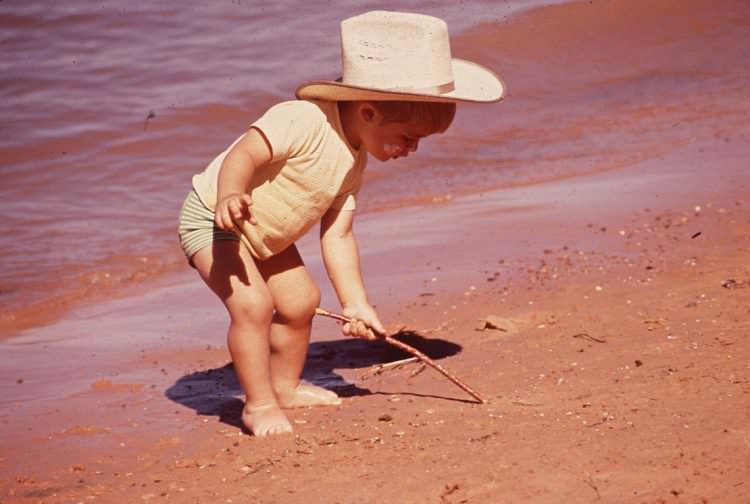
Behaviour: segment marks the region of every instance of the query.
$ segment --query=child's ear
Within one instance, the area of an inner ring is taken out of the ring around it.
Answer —
[[[372,103],[368,102],[360,102],[359,109],[358,107],[359,116],[362,122],[368,124],[375,122],[377,118],[378,112]]]

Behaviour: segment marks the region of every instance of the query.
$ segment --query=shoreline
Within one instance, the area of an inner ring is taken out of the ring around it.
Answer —
[[[75,318],[77,313],[90,311],[114,301],[138,297],[161,289],[181,279],[190,268],[179,250],[179,245],[175,243],[175,258],[167,263],[157,265],[157,269],[163,270],[155,275],[141,271],[131,272],[123,282],[122,275],[116,276],[110,281],[109,273],[103,272],[97,275],[96,283],[102,283],[101,289],[96,285],[82,287],[61,297],[34,302],[20,311],[15,311],[13,320],[3,319],[0,323],[0,341],[12,340],[64,320],[69,317]],[[363,209],[358,218],[377,219],[380,215],[404,210],[409,213],[417,212],[421,209],[439,206],[448,206],[456,199],[471,199],[494,193],[516,190],[530,190],[534,188],[587,177],[598,177],[607,173],[629,169],[630,165],[587,170],[577,173],[567,173],[550,177],[540,175],[536,178],[523,181],[509,181],[480,189],[465,187],[446,193],[436,193],[408,199],[400,199]],[[317,228],[313,228],[301,241],[300,247],[305,246],[313,253],[314,246],[302,245],[316,240]]]

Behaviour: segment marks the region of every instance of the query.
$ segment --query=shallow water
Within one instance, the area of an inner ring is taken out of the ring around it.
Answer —
[[[185,265],[176,240],[176,217],[192,177],[271,103],[292,97],[296,85],[308,79],[338,77],[338,24],[341,19],[374,8],[390,8],[378,2],[347,1],[332,9],[321,1],[260,3],[237,0],[189,6],[173,0],[135,4],[120,1],[88,2],[73,0],[65,2],[0,2],[0,37],[4,50],[0,65],[0,154],[0,213],[4,222],[0,245],[0,334],[43,322],[75,305],[143,286]],[[512,15],[552,1],[499,2],[474,0],[445,7],[426,0],[409,4],[410,9],[444,17],[451,27],[454,55],[479,61],[495,69],[510,86],[506,104],[463,108],[448,134],[422,141],[419,154],[393,164],[371,163],[359,206],[365,213],[395,206],[441,203],[462,194],[622,166],[692,140],[680,125],[697,124],[731,140],[733,124],[747,124],[748,46],[748,8],[745,2],[689,2],[649,13],[650,23],[632,22],[622,13],[612,13],[613,23],[591,25],[585,33],[555,19],[552,7],[548,24],[533,26],[507,21]]]

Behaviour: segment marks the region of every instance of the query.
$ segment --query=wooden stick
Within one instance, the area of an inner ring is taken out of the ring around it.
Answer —
[[[486,404],[486,400],[467,385],[429,357],[415,348],[387,334],[377,334],[381,337],[389,344],[398,348],[416,357],[436,370],[445,376],[462,389],[474,398],[481,404]],[[321,308],[316,308],[315,314],[335,319],[346,323],[351,323],[351,319],[343,315],[331,312]]]
[[[388,370],[393,369],[397,369],[401,367],[410,363],[419,362],[419,359],[416,357],[409,357],[401,360],[378,364],[371,367],[360,375],[360,378],[363,379],[371,375],[378,375]]]

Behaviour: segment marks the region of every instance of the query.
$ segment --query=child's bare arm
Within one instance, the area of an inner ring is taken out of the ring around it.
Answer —
[[[352,323],[343,325],[344,334],[373,340],[375,336],[370,328],[381,334],[386,332],[375,311],[369,302],[362,278],[360,267],[358,249],[352,228],[354,212],[331,209],[324,216],[321,223],[321,246],[323,259],[330,279],[336,292],[342,307],[344,315],[353,319]]]
[[[215,216],[215,222],[218,227],[225,230],[233,230],[235,227],[234,220],[247,219],[251,224],[257,223],[251,213],[252,200],[247,190],[256,169],[268,163],[272,156],[271,149],[262,134],[256,128],[251,128],[241,140],[232,148],[223,161],[219,174],[217,201]]]

